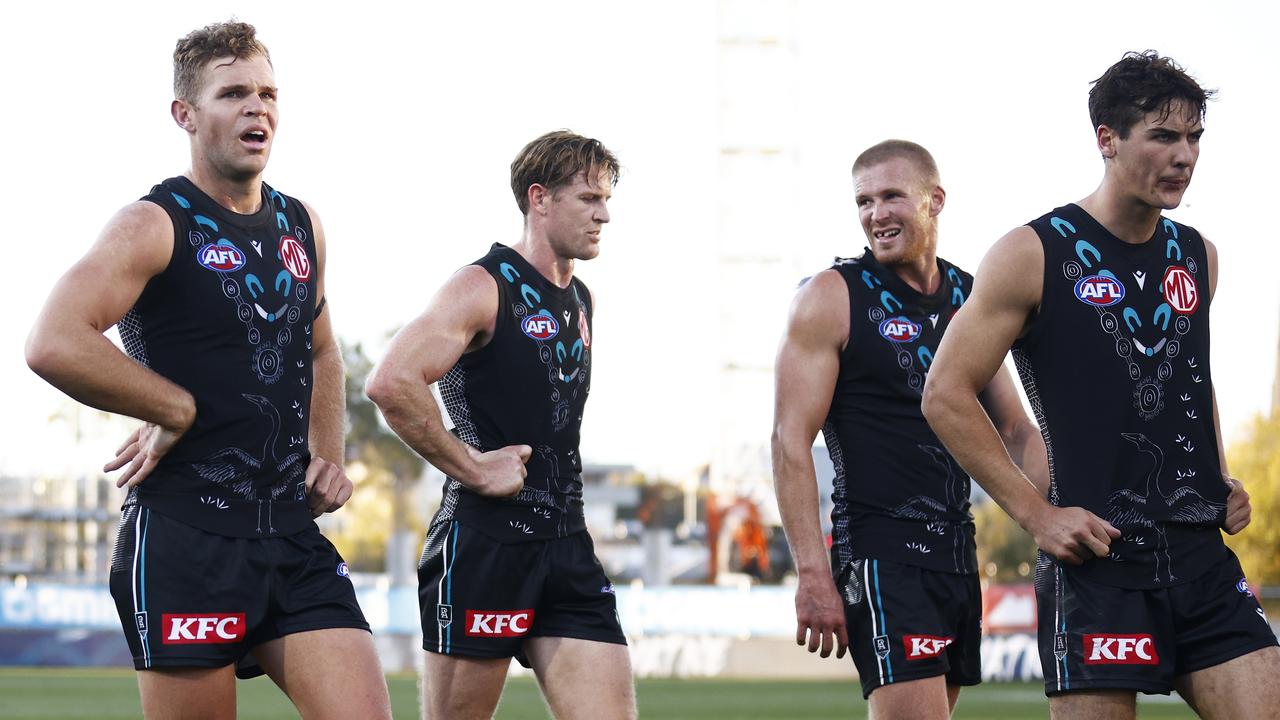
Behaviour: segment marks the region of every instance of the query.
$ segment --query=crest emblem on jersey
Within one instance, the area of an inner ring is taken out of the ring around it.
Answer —
[[[305,281],[311,278],[311,262],[302,244],[295,238],[287,235],[280,238],[279,255],[286,270],[298,281]]]
[[[246,256],[227,239],[221,239],[216,243],[207,245],[198,249],[196,253],[198,262],[205,268],[219,272],[234,272],[244,267],[246,263]]]
[[[879,332],[885,338],[894,342],[910,342],[918,338],[922,331],[922,326],[903,316],[885,319],[880,325]]]
[[[1084,277],[1077,281],[1074,287],[1075,296],[1083,302],[1098,307],[1104,307],[1116,304],[1123,300],[1125,293],[1124,286],[1113,277],[1101,275],[1093,275]]]
[[[1193,314],[1198,307],[1199,295],[1194,279],[1186,269],[1180,266],[1171,266],[1166,270],[1162,283],[1162,290],[1165,300],[1176,313],[1183,314]]]
[[[589,349],[591,345],[591,335],[587,318],[585,312],[581,310],[578,313],[578,324],[579,336],[585,348]]]
[[[440,627],[443,628],[448,627],[452,621],[452,606],[449,604],[437,604],[437,620]]]
[[[558,334],[559,325],[555,318],[547,314],[538,314],[525,317],[521,322],[521,329],[530,338],[541,341],[553,338]]]
[[[890,653],[889,639],[887,635],[879,635],[873,638],[873,645],[876,655],[882,659],[886,658]]]

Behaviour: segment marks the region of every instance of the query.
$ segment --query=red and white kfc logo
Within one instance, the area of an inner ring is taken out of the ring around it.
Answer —
[[[524,610],[498,611],[482,611],[466,610],[466,626],[465,635],[475,637],[516,637],[525,635],[530,631],[534,613],[532,609]]]
[[[231,643],[243,640],[246,634],[245,613],[223,614],[189,615],[169,614],[162,614],[163,644],[190,644]]]
[[[936,657],[942,653],[945,648],[954,642],[954,638],[922,635],[904,635],[903,640],[908,660],[918,660]]]
[[[1084,664],[1134,664],[1155,665],[1160,663],[1153,638],[1148,634],[1124,635],[1100,634],[1084,634]]]

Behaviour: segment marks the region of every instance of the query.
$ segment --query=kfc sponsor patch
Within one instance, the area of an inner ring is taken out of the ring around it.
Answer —
[[[209,614],[189,615],[166,613],[162,615],[163,644],[206,644],[239,642],[245,638],[247,629],[244,613],[224,614]]]
[[[903,640],[906,655],[908,660],[918,660],[938,657],[947,647],[954,642],[954,638],[923,635],[904,635]]]
[[[1083,639],[1083,655],[1085,664],[1136,664],[1155,665],[1160,663],[1154,640],[1150,634],[1121,635],[1117,634],[1084,634]]]
[[[466,624],[465,635],[473,637],[517,637],[526,635],[531,629],[534,613],[533,609],[502,611],[478,611],[469,609],[466,613]]]

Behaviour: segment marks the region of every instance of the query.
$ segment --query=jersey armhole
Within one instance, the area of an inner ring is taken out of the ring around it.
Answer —
[[[459,360],[467,366],[486,360],[492,355],[492,349],[498,341],[499,335],[505,325],[512,318],[512,313],[507,292],[505,292],[504,283],[500,273],[495,274],[493,270],[480,262],[471,264],[485,270],[494,282],[498,298],[492,335],[486,343],[475,350],[463,353]]]
[[[1039,305],[1028,314],[1024,333],[1017,337],[1011,346],[1011,350],[1027,350],[1039,342],[1041,332],[1047,312],[1052,310],[1050,286],[1050,254],[1047,240],[1032,224],[1025,225],[1034,232],[1041,245],[1042,255],[1042,285]]]
[[[141,198],[141,200],[155,204],[166,212],[170,220],[172,228],[172,238],[171,257],[163,270],[150,278],[139,296],[139,300],[157,280],[169,274],[179,261],[180,251],[183,247],[180,235],[180,229],[183,225],[175,210],[151,196]]]

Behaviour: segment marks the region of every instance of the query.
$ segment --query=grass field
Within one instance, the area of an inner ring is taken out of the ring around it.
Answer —
[[[638,682],[638,699],[641,718],[705,720],[764,719],[789,720],[864,718],[867,710],[855,682],[782,682],[652,679]],[[135,679],[131,670],[0,668],[0,719],[70,720],[75,719],[111,720],[140,717]],[[1047,706],[1040,683],[1030,684],[988,684],[963,691],[955,719],[1047,718]],[[287,699],[265,677],[239,683],[238,717],[244,720],[286,719],[298,717]],[[543,720],[548,717],[533,679],[519,678],[510,680],[496,718],[500,720]],[[416,682],[412,675],[395,674],[388,677],[395,718],[416,718]],[[1176,698],[1140,698],[1138,718],[1195,718]]]

